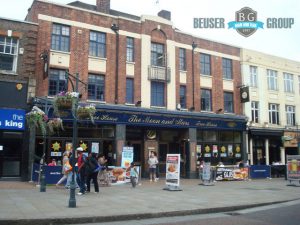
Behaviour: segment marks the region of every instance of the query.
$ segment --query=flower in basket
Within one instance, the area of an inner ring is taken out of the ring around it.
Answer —
[[[46,123],[48,119],[48,116],[40,109],[36,106],[34,106],[31,111],[26,114],[26,119],[29,126],[29,129],[34,129],[35,127],[40,128],[41,131],[43,136],[47,135],[46,134]]]
[[[79,96],[79,93],[77,92],[67,92],[63,91],[61,92],[55,96],[54,100],[53,101],[54,114],[59,115],[59,110],[63,110],[72,109],[73,112],[75,108],[75,100],[76,102]]]
[[[56,130],[58,131],[59,129],[64,130],[63,127],[62,119],[58,118],[54,118],[54,119],[49,120],[47,124],[49,129],[51,133],[54,133],[55,129]]]
[[[92,123],[94,123],[94,119],[93,117],[96,111],[95,105],[91,104],[90,105],[84,106],[79,106],[77,110],[77,117],[80,119],[91,119]]]

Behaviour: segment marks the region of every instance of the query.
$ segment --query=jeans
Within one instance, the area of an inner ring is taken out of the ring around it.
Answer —
[[[69,172],[67,177],[67,181],[65,186],[68,187],[70,186],[72,180],[72,176],[73,172]],[[74,182],[75,180],[75,186],[78,187],[79,186],[77,182],[77,176],[75,172]]]
[[[87,191],[90,192],[90,183],[92,179],[94,184],[95,190],[95,192],[99,192],[99,188],[97,178],[98,172],[94,172],[89,174],[88,173],[87,180]]]
[[[84,194],[86,190],[85,183],[86,185],[86,180],[85,173],[83,172],[79,172],[81,173],[78,173],[76,178],[78,186],[79,186],[80,190],[79,192]]]
[[[137,187],[136,186],[136,177],[132,176],[131,175],[130,180],[133,188]]]

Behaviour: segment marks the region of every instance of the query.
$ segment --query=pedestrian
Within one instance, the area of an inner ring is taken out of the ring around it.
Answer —
[[[100,154],[98,158],[98,162],[100,166],[100,170],[98,174],[98,178],[99,184],[104,184],[102,185],[110,186],[110,183],[109,174],[107,170],[108,170],[107,165],[107,161],[108,161],[103,154]]]
[[[130,181],[132,185],[132,188],[135,188],[137,183],[138,173],[135,166],[134,162],[131,162],[130,167],[129,166],[126,170],[126,172],[130,172]]]
[[[90,190],[90,184],[91,180],[93,180],[95,191],[95,193],[99,193],[99,187],[97,179],[97,176],[100,169],[100,165],[99,165],[97,160],[96,158],[96,154],[94,153],[89,153],[86,163],[86,167],[87,181],[87,191],[89,194]]]
[[[63,154],[63,158],[62,173],[63,175],[61,179],[56,183],[56,187],[59,187],[60,184],[67,179],[69,175],[71,170],[72,170],[72,166],[70,165],[69,158],[69,152],[64,152]]]
[[[153,151],[154,157],[155,157],[157,161],[156,169],[155,173],[156,171],[156,179],[154,180],[158,181],[159,179],[159,163],[158,159],[157,152]]]
[[[150,178],[150,182],[155,181],[153,182],[157,182],[156,177],[156,168],[158,161],[156,157],[155,158],[154,153],[155,152],[151,151],[150,156],[148,161],[149,169]]]
[[[85,194],[86,188],[86,173],[85,169],[86,165],[86,157],[83,153],[83,149],[82,147],[78,147],[76,150],[78,155],[77,164],[78,168],[77,175],[77,182],[79,186],[80,190],[80,191],[76,194],[81,195]]]
[[[56,160],[53,158],[51,162],[51,163],[48,164],[48,166],[56,166],[57,164],[56,165]]]
[[[72,157],[72,153],[73,152],[69,151],[69,162],[72,168],[70,172],[68,174],[67,181],[65,187],[65,188],[69,189],[71,185],[72,177],[73,175],[73,167],[75,167],[76,162],[75,161],[76,159]],[[79,186],[77,182],[76,168],[74,168],[75,170],[74,171],[75,171],[74,176],[74,181],[76,188],[79,188]]]

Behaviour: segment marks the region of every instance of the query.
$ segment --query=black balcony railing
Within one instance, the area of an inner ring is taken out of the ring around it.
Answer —
[[[170,77],[171,71],[170,67],[162,67],[150,65],[148,67],[148,80],[152,80],[161,81],[170,82]]]

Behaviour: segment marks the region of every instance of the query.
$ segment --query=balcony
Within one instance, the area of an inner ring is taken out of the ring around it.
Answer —
[[[162,67],[150,65],[148,67],[148,80],[161,81],[170,82],[170,75],[171,71],[170,67]]]

